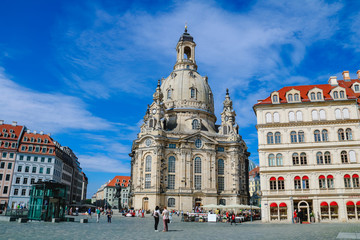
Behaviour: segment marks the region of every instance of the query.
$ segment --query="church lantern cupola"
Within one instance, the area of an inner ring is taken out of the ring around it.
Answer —
[[[187,31],[187,26],[185,26],[185,30],[183,34],[181,36],[176,47],[177,53],[177,61],[174,67],[174,70],[186,69],[197,70],[197,67],[195,59],[195,49],[196,45],[194,41],[193,42],[193,38]]]

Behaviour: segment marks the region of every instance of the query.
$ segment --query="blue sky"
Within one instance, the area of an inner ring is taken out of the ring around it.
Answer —
[[[326,84],[329,77],[335,75],[341,78],[342,71],[348,70],[354,79],[360,66],[360,20],[360,1],[323,1],[315,0],[293,1],[285,0],[249,1],[178,1],[102,1],[46,0],[22,1],[14,0],[0,2],[0,118],[7,122],[16,121],[32,130],[50,132],[53,138],[65,146],[71,147],[78,156],[82,166],[89,178],[88,197],[92,195],[101,184],[117,175],[130,175],[129,154],[147,106],[151,103],[157,80],[170,74],[176,59],[175,47],[179,37],[183,33],[185,21],[197,45],[196,56],[199,74],[208,76],[214,94],[216,114],[219,119],[226,88],[230,89],[241,133],[247,144],[253,161],[258,163],[256,121],[252,106],[260,99],[264,99],[273,91],[287,85]]]

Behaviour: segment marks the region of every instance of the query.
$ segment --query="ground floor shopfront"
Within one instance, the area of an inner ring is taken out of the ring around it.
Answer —
[[[343,222],[360,221],[360,196],[355,197],[348,198],[334,197],[330,198],[312,197],[302,198],[298,197],[276,198],[266,198],[262,199],[261,209],[262,211],[262,222],[286,222],[290,223],[293,222],[295,208],[298,212],[300,208],[303,214],[303,221],[308,222]]]

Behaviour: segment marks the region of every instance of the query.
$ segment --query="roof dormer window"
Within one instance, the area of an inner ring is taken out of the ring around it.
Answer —
[[[321,92],[318,92],[317,95],[317,100],[322,100],[322,96]]]
[[[273,103],[277,103],[278,101],[278,96],[277,95],[273,95],[272,99]]]
[[[293,96],[294,95],[290,94],[288,96],[288,102],[293,102]]]
[[[33,141],[35,140],[32,136],[31,141],[31,142],[35,142]]]
[[[300,94],[295,93],[294,96],[294,101],[297,102],[300,100],[299,95]]]
[[[38,138],[37,141],[39,143],[41,143],[41,138]]]
[[[340,91],[340,97],[341,99],[345,98],[345,92],[344,91]]]
[[[354,90],[355,92],[359,92],[360,90],[359,84],[354,84]]]
[[[12,133],[15,131],[12,129],[10,129],[9,132]]]
[[[310,99],[313,100],[311,101],[316,100],[315,95],[315,93],[314,92],[310,94]]]
[[[334,91],[333,95],[334,99],[338,99],[339,98],[338,93],[337,91]]]

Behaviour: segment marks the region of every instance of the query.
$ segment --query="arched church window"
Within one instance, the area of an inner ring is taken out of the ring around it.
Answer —
[[[228,127],[227,126],[223,126],[223,133],[225,136],[228,132]]]
[[[201,139],[197,139],[196,138],[195,143],[196,148],[201,148],[202,147],[202,143]]]
[[[169,198],[168,201],[168,207],[175,207],[175,198]]]
[[[191,88],[190,91],[190,96],[192,99],[196,99],[196,89],[195,88]]]
[[[218,175],[224,175],[224,160],[223,159],[219,159],[218,162]]]
[[[168,172],[171,173],[175,173],[175,158],[174,156],[170,156],[168,160]]]
[[[192,122],[192,129],[196,129],[194,130],[199,129],[199,121],[196,119],[195,118]]]
[[[172,91],[170,88],[167,92],[167,99],[171,99],[172,97]]]
[[[201,159],[200,157],[196,157],[194,163],[194,172],[197,173],[202,173]]]
[[[190,47],[186,46],[184,49],[184,59],[191,59],[191,51]]]
[[[149,154],[146,158],[145,167],[145,172],[151,172],[151,166],[152,158]]]

